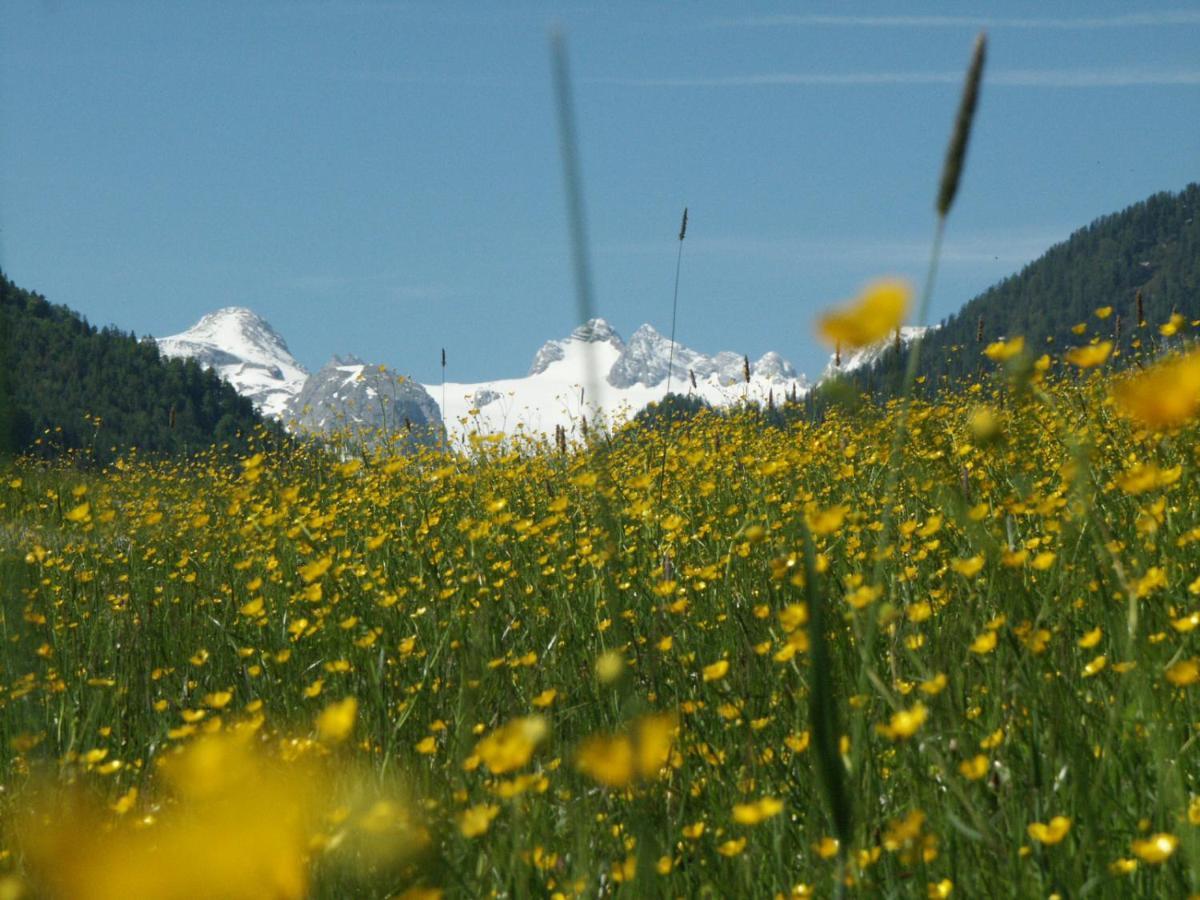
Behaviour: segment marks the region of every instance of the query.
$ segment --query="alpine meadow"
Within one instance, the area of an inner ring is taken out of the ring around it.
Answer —
[[[588,405],[605,373],[587,370],[569,426],[502,429],[481,424],[500,394],[478,387],[458,420],[447,417],[446,380],[426,387],[384,369],[335,360],[323,373],[328,394],[358,386],[369,404],[398,389],[421,415],[394,406],[377,428],[297,406],[268,378],[272,417],[224,382],[258,372],[205,344],[206,363],[179,338],[140,342],[0,280],[0,872],[0,900],[168,898],[1001,897],[1200,897],[1200,347],[1200,186],[1185,186],[1098,221],[936,325],[930,305],[975,159],[989,84],[988,37],[979,34],[945,116],[947,148],[924,201],[937,212],[923,284],[871,270],[858,295],[794,326],[823,340],[833,357],[827,376],[804,391],[789,364],[785,392],[746,356],[721,363],[676,344],[675,324],[687,316],[688,211],[671,246],[671,336],[639,331],[667,349],[660,400],[625,418]],[[561,157],[579,342],[552,349],[542,368],[591,359],[596,310],[566,37],[551,35],[554,129]],[[311,376],[287,369],[295,391]]]

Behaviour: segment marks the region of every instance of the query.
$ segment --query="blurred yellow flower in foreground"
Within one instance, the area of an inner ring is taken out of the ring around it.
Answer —
[[[642,716],[634,724],[629,733],[613,735],[592,735],[581,744],[576,755],[576,769],[606,787],[621,788],[628,786],[637,777],[647,780],[655,778],[668,765],[677,730],[676,722],[672,716],[664,714]]]
[[[1021,335],[1011,339],[990,343],[983,351],[984,355],[996,362],[1004,362],[1022,353],[1025,347],[1025,341]]]
[[[356,697],[350,696],[341,701],[329,704],[317,717],[316,724],[318,735],[322,741],[329,743],[337,743],[345,740],[353,729],[357,717],[358,703]]]
[[[1141,373],[1119,382],[1112,391],[1117,407],[1128,416],[1153,429],[1167,429],[1182,425],[1195,417],[1200,410],[1200,349],[1188,354],[1163,361]]]
[[[1107,360],[1113,349],[1113,344],[1109,340],[1100,343],[1069,349],[1065,355],[1067,361],[1080,368],[1091,368],[1101,365]]]
[[[51,895],[83,900],[123,900],[139,896],[170,900],[199,897],[246,898],[300,898],[306,895],[308,883],[308,829],[320,788],[310,773],[292,778],[259,762],[244,739],[219,736],[203,738],[167,761],[164,770],[179,803],[165,807],[155,825],[140,828],[123,824],[109,826],[101,809],[87,806],[79,797],[65,797],[31,815],[19,832],[28,868]]]
[[[487,735],[476,745],[475,754],[493,774],[503,774],[526,765],[530,761],[537,746],[547,735],[548,727],[545,719],[540,714],[516,719]]]
[[[844,308],[824,314],[818,322],[817,332],[828,343],[840,346],[844,349],[854,349],[870,345],[889,336],[901,326],[911,300],[912,288],[907,282],[897,279],[885,279],[871,283],[856,300]]]

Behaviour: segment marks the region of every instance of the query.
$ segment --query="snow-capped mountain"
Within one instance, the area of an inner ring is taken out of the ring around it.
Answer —
[[[312,376],[292,357],[282,337],[249,309],[231,307],[209,314],[185,332],[157,341],[164,356],[191,357],[214,370],[265,413],[299,430],[331,431],[348,428],[358,431],[405,428],[421,440],[440,430],[443,420],[453,440],[469,434],[520,433],[550,436],[559,425],[575,436],[581,432],[583,416],[593,427],[599,419],[610,424],[630,419],[641,409],[671,392],[699,397],[715,407],[747,401],[764,403],[805,395],[809,389],[808,381],[777,353],[768,353],[752,364],[739,353],[724,351],[710,356],[671,341],[649,325],[642,325],[627,343],[604,319],[593,319],[564,338],[548,341],[537,351],[527,376],[473,383],[418,384],[385,367],[370,365],[354,357],[337,357]]]
[[[647,324],[637,330],[627,344],[604,319],[593,319],[564,338],[547,342],[537,353],[526,377],[474,383],[449,383],[442,385],[426,384],[427,390],[442,407],[442,415],[452,437],[470,433],[522,432],[549,436],[560,425],[571,434],[579,434],[583,415],[593,425],[597,416],[610,423],[631,418],[649,403],[661,400],[667,392],[669,370],[671,392],[698,396],[714,406],[727,406],[744,400],[767,402],[771,396],[778,402],[808,393],[808,382],[777,354],[769,353],[750,365],[750,380],[745,379],[746,361],[742,355],[727,351],[708,356],[676,343],[672,360],[671,341]]]
[[[289,402],[300,392],[309,373],[292,357],[284,340],[266,321],[250,310],[242,307],[227,307],[206,315],[185,332],[156,340],[160,351],[165,356],[175,358],[194,358],[204,367],[213,369],[242,395],[250,399],[263,414],[274,417],[282,416]]]
[[[819,380],[824,381],[834,377],[867,367],[875,363],[887,350],[894,346],[895,341],[894,337],[888,337],[874,344],[841,354],[839,365],[837,353],[832,354]],[[901,343],[907,345],[920,335],[937,326],[903,326],[901,330]]]
[[[672,342],[648,324],[643,324],[631,337],[605,378],[613,387],[624,389],[640,384],[645,387],[655,387],[666,380],[669,372],[672,381],[678,386],[689,383],[693,374],[700,380],[714,380],[724,387],[745,381],[745,358],[741,355],[727,350],[710,357],[676,343],[672,354]],[[776,353],[770,351],[750,367],[752,381],[755,374],[768,381],[795,381],[799,379],[793,367]]]

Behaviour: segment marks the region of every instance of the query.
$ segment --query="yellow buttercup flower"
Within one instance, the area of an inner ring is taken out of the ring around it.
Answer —
[[[906,281],[894,279],[876,281],[868,286],[856,300],[842,309],[824,314],[818,321],[818,333],[828,343],[848,350],[864,347],[890,336],[901,326],[912,296],[912,288]]]
[[[1189,354],[1165,360],[1138,374],[1119,382],[1111,392],[1118,408],[1128,416],[1151,428],[1166,429],[1177,427],[1193,419],[1200,410],[1200,350],[1194,350]]]
[[[1018,336],[1011,339],[997,341],[991,343],[984,349],[983,354],[993,361],[998,362],[1005,362],[1022,353],[1025,348],[1025,342],[1023,336]]]
[[[1065,355],[1068,362],[1080,368],[1091,368],[1101,365],[1107,360],[1113,349],[1113,344],[1109,340],[1098,343],[1071,349]]]
[[[704,667],[702,674],[703,682],[710,682],[719,680],[725,677],[730,667],[729,660],[723,659]]]
[[[906,740],[914,735],[924,723],[928,716],[928,710],[923,704],[919,702],[909,709],[898,711],[892,715],[888,724],[881,724],[876,726],[876,730],[881,734],[894,740]]]
[[[1027,828],[1028,835],[1034,840],[1047,845],[1053,845],[1061,842],[1069,831],[1072,823],[1069,818],[1062,816],[1055,816],[1047,823],[1033,822]]]
[[[462,813],[459,819],[459,827],[462,834],[468,838],[479,837],[488,831],[492,822],[500,812],[500,807],[494,804],[484,804],[474,805]]]
[[[547,735],[549,730],[545,719],[538,714],[513,720],[490,733],[475,746],[475,755],[495,774],[503,774],[522,767],[530,761],[537,746]]]
[[[1157,833],[1146,839],[1135,839],[1131,846],[1133,853],[1144,862],[1151,864],[1158,864],[1163,862],[1175,852],[1179,842],[1177,837],[1169,833]]]
[[[345,740],[353,729],[357,716],[358,702],[355,697],[351,696],[330,704],[317,716],[316,725],[318,735],[322,741],[329,743],[337,743]]]
[[[745,804],[736,804],[733,808],[733,820],[739,824],[746,825],[756,825],[767,819],[778,815],[783,809],[783,801],[770,797],[764,797],[754,802]]]

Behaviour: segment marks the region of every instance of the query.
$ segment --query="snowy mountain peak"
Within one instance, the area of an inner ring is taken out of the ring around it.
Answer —
[[[540,348],[535,356],[528,373],[530,376],[543,373],[551,364],[561,361],[566,357],[568,346],[573,343],[609,344],[620,353],[626,346],[619,334],[603,318],[593,318],[586,323],[575,328],[567,338],[548,341]]]
[[[633,334],[621,355],[608,374],[608,382],[616,388],[629,388],[636,384],[654,388],[667,380],[669,369],[671,382],[681,390],[691,383],[692,376],[726,386],[745,381],[745,358],[740,354],[730,351],[722,351],[711,357],[675,342],[672,352],[672,341],[646,323]],[[767,382],[803,382],[794,369],[781,355],[771,351],[750,367],[751,378]]]
[[[221,309],[206,315],[184,332],[156,340],[160,351],[167,358],[193,358],[204,367],[213,369],[241,394],[252,400],[257,408],[266,415],[280,416],[293,396],[299,392],[308,374],[291,354],[284,340],[266,320],[247,308],[234,306]]]
[[[795,369],[788,361],[775,351],[769,351],[762,356],[751,368],[754,375],[770,380],[779,380],[794,379],[798,377]]]
[[[618,345],[623,343],[619,334],[602,318],[592,318],[586,324],[579,326],[573,330],[570,336],[570,340],[589,342],[610,342]]]

